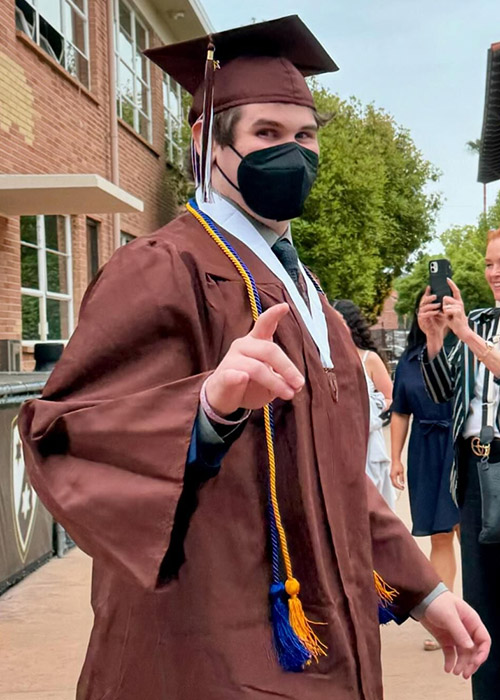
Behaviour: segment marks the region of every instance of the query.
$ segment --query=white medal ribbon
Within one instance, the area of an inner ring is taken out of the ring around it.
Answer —
[[[310,311],[293,281],[267,243],[255,227],[237,208],[213,191],[213,202],[203,202],[203,196],[198,188],[196,195],[197,206],[222,228],[247,246],[281,281],[285,286],[309,333],[318,348],[323,366],[328,369],[334,367],[331,357],[327,324],[319,294],[299,260],[300,267],[306,284],[311,307]]]

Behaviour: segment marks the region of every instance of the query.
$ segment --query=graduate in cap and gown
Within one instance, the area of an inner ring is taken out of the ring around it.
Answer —
[[[95,622],[77,693],[78,700],[221,700],[283,698],[290,700],[382,700],[379,620],[403,622],[410,614],[421,621],[444,646],[447,670],[469,677],[488,654],[489,636],[474,611],[446,590],[402,523],[395,517],[364,473],[369,413],[362,367],[347,329],[295,252],[288,222],[300,214],[318,169],[318,116],[304,77],[337,69],[335,64],[298,17],[288,17],[146,52],[151,59],[195,96],[190,114],[199,189],[183,214],[163,228],[116,251],[85,295],[77,328],[40,399],[26,403],[19,419],[30,477],[42,501],[93,561],[92,602]]]

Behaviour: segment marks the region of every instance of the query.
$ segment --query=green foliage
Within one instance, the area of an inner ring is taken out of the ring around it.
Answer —
[[[443,255],[437,256],[422,256],[414,265],[410,273],[397,280],[395,284],[399,297],[396,307],[397,313],[401,315],[412,313],[416,295],[426,286],[428,279],[428,261],[440,257],[447,257],[451,262],[453,270],[453,278],[461,292],[467,312],[472,309],[491,306],[493,302],[493,297],[484,276],[484,258],[486,246],[486,238],[488,229],[500,227],[500,193],[496,201],[489,209],[486,216],[481,214],[476,225],[456,226],[449,229],[442,234],[441,239],[445,251]]]
[[[411,254],[430,239],[435,217],[440,204],[440,196],[426,192],[426,184],[438,180],[438,172],[419,152],[407,131],[398,126],[390,115],[372,105],[364,107],[356,100],[343,101],[337,96],[313,84],[313,94],[320,114],[333,113],[335,117],[320,132],[321,155],[319,176],[308,200],[302,217],[293,223],[293,235],[302,259],[318,275],[329,298],[349,298],[359,305],[369,317],[374,318],[379,312],[393,284],[393,279],[402,273]]]
[[[398,300],[395,306],[395,310],[399,316],[412,315],[414,310],[415,302],[418,294],[424,289],[428,282],[429,273],[428,267],[429,261],[442,256],[437,256],[421,255],[414,264],[410,273],[397,279],[393,285],[398,294]]]
[[[191,173],[190,158],[191,128],[187,120],[188,115],[191,103],[191,96],[183,89],[181,93],[182,101],[182,111],[184,116],[180,130],[177,134],[178,141],[183,155],[182,162],[174,164],[170,163],[168,142],[165,143],[165,151],[167,162],[166,182],[170,191],[174,193],[175,199],[179,207],[183,206],[194,194],[195,188]]]
[[[471,140],[466,143],[466,146],[468,150],[472,153],[478,153],[480,152],[481,144],[481,139],[477,139],[475,140]]]

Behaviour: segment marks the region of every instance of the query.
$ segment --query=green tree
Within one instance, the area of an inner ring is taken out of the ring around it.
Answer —
[[[481,149],[481,139],[477,139],[475,140],[470,140],[466,142],[466,148],[470,153],[475,154],[479,156]],[[487,215],[486,214],[487,206],[487,184],[483,182],[483,214]]]
[[[481,139],[477,139],[475,140],[471,140],[466,143],[466,146],[468,150],[472,153],[477,153],[477,155],[480,151],[481,145]]]
[[[307,203],[302,217],[293,223],[294,237],[302,259],[318,276],[329,298],[352,298],[371,319],[378,314],[397,276],[405,269],[409,256],[431,238],[435,217],[440,204],[440,196],[426,191],[427,184],[438,180],[438,172],[419,152],[407,131],[396,124],[391,116],[372,105],[364,107],[356,100],[344,101],[327,90],[313,85],[313,93],[319,113],[334,113],[334,118],[320,132],[321,153],[319,175]]]
[[[180,130],[176,134],[176,139],[181,149],[183,155],[182,161],[175,163],[171,163],[169,157],[169,149],[168,140],[165,141],[166,169],[165,179],[167,188],[173,195],[178,207],[182,207],[195,193],[195,187],[191,171],[190,155],[191,129],[187,120],[188,115],[192,100],[191,96],[183,89],[181,92],[183,118]]]
[[[412,312],[417,293],[425,287],[428,281],[428,262],[438,257],[446,257],[450,260],[453,271],[453,278],[460,289],[467,312],[475,308],[491,306],[493,299],[491,292],[484,276],[484,259],[488,229],[500,227],[500,193],[495,202],[488,210],[486,216],[481,213],[475,225],[455,226],[447,230],[441,236],[445,253],[440,256],[434,256],[422,255],[414,265],[410,273],[396,280],[395,286],[399,297],[396,306],[397,313],[401,315],[407,314]]]
[[[427,284],[429,276],[429,271],[428,266],[430,261],[442,256],[430,256],[422,253],[413,265],[411,272],[399,278],[395,281],[394,286],[398,294],[398,300],[395,306],[395,310],[399,316],[412,315],[414,308],[417,295],[424,289]]]

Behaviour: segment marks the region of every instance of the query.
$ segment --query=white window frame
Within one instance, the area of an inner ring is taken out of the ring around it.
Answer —
[[[165,125],[165,137],[167,148],[167,158],[170,163],[181,170],[183,169],[183,160],[184,156],[182,147],[182,143],[178,143],[173,136],[173,121],[181,132],[183,124],[183,96],[181,86],[169,75],[164,72],[163,81],[165,86],[166,98],[165,104],[165,92],[163,96],[163,101]],[[178,113],[175,113],[170,104],[170,100],[172,88],[174,87],[180,109]]]
[[[22,338],[22,344],[28,347],[40,342],[67,342],[74,329],[73,294],[72,261],[71,230],[70,216],[64,216],[65,228],[65,244],[66,252],[62,253],[46,247],[45,224],[44,215],[36,215],[37,244],[25,242],[20,237],[20,245],[32,248],[37,250],[38,274],[39,289],[21,287],[21,295],[39,298],[39,313],[40,317],[39,330],[40,338],[32,340]],[[68,310],[68,338],[54,339],[48,339],[49,331],[47,316],[47,299],[66,302]],[[47,252],[56,252],[62,257],[66,257],[66,268],[67,290],[66,294],[55,292],[48,290],[47,275]]]
[[[61,35],[63,42],[63,51],[62,56],[58,57],[46,51],[55,60],[73,77],[80,82],[78,75],[71,70],[68,64],[69,58],[67,47],[68,43],[74,51],[82,56],[87,63],[87,80],[84,86],[90,90],[90,66],[89,33],[88,0],[83,0],[83,11],[78,7],[73,0],[51,0],[55,3],[59,3],[59,10],[61,18],[61,32],[50,24],[50,23],[38,9],[38,0],[23,0],[33,9],[35,16],[35,20],[31,35],[23,29],[43,50],[47,50],[42,45],[40,37],[40,16],[53,28],[51,29]],[[64,11],[66,5],[76,12],[83,22],[84,26],[84,35],[85,53],[73,44],[68,35],[66,25],[66,14]]]
[[[124,0],[114,0],[116,75],[117,109],[119,117],[123,119],[123,101],[120,89],[120,72],[122,63],[133,76],[133,89],[132,102],[129,98],[125,101],[133,108],[133,125],[128,124],[142,137],[140,129],[139,114],[143,115],[147,121],[147,129],[146,140],[152,143],[152,107],[150,61],[146,65],[146,73],[147,81],[145,82],[136,70],[137,43],[136,38],[136,22],[140,24],[145,33],[146,48],[149,48],[149,30],[147,25],[142,19],[132,4]],[[119,7],[120,2],[127,8],[131,16],[131,27],[132,33],[130,37],[132,44],[133,56],[131,67],[120,57],[119,47],[120,23]],[[138,79],[147,89],[147,113],[140,109],[137,97],[137,83]]]
[[[132,234],[130,234],[122,230],[120,232],[120,246],[124,246],[134,241],[137,237]]]

